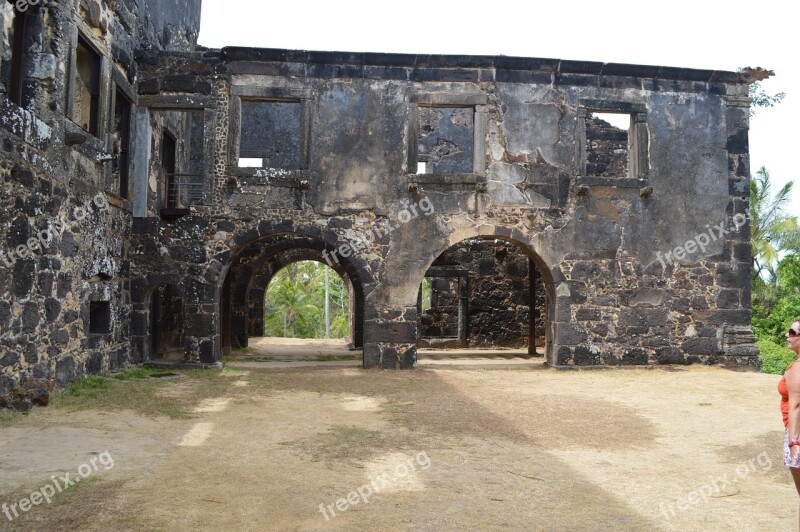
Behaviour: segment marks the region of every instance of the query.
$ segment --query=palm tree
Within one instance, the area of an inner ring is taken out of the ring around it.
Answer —
[[[784,208],[789,202],[794,182],[788,182],[772,197],[772,185],[769,174],[766,168],[762,166],[750,183],[751,192],[750,203],[751,227],[751,240],[753,249],[754,277],[766,272],[770,278],[774,277],[780,251],[796,244],[800,236],[796,217],[784,214]]]
[[[797,218],[784,214],[784,207],[789,203],[793,182],[788,182],[773,196],[769,172],[762,166],[750,183],[750,200],[751,238],[753,261],[754,300],[768,308],[777,295],[777,286],[774,286],[777,281],[776,268],[783,250],[795,248],[800,244],[800,228],[798,228]]]
[[[291,327],[291,337],[295,337],[296,331],[296,324],[306,327],[311,317],[319,313],[320,309],[310,302],[311,296],[308,289],[310,283],[304,282],[298,282],[298,278],[304,277],[305,272],[294,263],[284,268],[284,276],[275,279],[270,284],[267,291],[267,298],[273,308],[282,314],[283,320],[284,337],[288,337],[289,329]]]

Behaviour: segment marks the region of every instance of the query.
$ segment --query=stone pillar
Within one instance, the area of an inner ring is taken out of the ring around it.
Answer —
[[[207,365],[220,363],[222,354],[221,347],[221,326],[220,305],[216,296],[217,286],[212,283],[205,283],[199,280],[189,279],[183,285],[183,291],[186,303],[184,308],[185,324],[184,342],[186,353],[186,362],[193,364],[200,364]]]
[[[730,263],[720,262],[717,268],[717,283],[720,287],[716,302],[716,308],[709,320],[719,325],[718,335],[721,339],[721,346],[725,357],[724,364],[744,365],[760,367],[759,351],[755,344],[756,340],[750,325],[752,316],[751,297],[752,253],[749,205],[750,187],[749,141],[749,119],[750,101],[747,84],[728,85],[726,117],[728,164],[729,201],[726,212],[731,230],[727,233],[725,251],[730,253]]]
[[[403,369],[412,369],[416,363],[417,318],[418,312],[416,306],[396,309],[366,309],[367,318],[364,325],[364,368]]]

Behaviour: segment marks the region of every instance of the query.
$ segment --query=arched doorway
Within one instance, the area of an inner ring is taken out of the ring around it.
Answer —
[[[436,258],[425,273],[418,297],[419,322],[417,346],[421,348],[434,349],[505,349],[524,350],[528,356],[546,356],[548,348],[548,318],[551,314],[552,298],[548,273],[542,266],[536,255],[526,246],[506,237],[476,235],[453,244]]]
[[[347,346],[351,349],[360,349],[363,345],[364,299],[363,283],[360,273],[352,263],[341,258],[332,261],[333,246],[320,238],[293,233],[283,233],[264,237],[243,247],[233,260],[225,278],[220,299],[221,334],[223,355],[228,355],[234,350],[247,348],[250,337],[265,335],[265,298],[270,282],[276,274],[288,265],[304,261],[311,261],[329,267],[329,273],[339,277],[346,287],[347,295]]]

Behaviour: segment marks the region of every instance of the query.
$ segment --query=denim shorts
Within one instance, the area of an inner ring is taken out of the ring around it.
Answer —
[[[784,465],[788,467],[796,468],[800,468],[800,453],[798,453],[797,457],[792,461],[790,449],[788,445],[789,439],[789,434],[788,429],[785,431],[784,444]]]

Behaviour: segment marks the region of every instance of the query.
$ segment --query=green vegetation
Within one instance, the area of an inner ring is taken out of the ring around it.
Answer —
[[[265,336],[303,338],[326,338],[325,309],[325,271],[328,270],[329,280],[330,338],[345,338],[349,333],[348,317],[349,313],[348,288],[343,279],[326,265],[313,261],[300,261],[291,264],[280,270],[273,278],[267,290],[265,301]]]
[[[772,107],[780,103],[786,95],[784,92],[772,94],[767,93],[762,87],[761,82],[757,81],[749,85],[749,97],[752,98],[751,109],[751,116],[755,115],[757,108],[767,108]]]
[[[431,283],[430,278],[426,277],[423,280],[421,288],[421,312],[424,312],[431,307]]]
[[[220,377],[221,372],[207,369],[173,370],[169,372],[148,368],[136,368],[122,371],[109,376],[90,376],[74,382],[64,389],[53,393],[49,407],[68,411],[91,410],[89,409],[113,411],[130,410],[145,416],[166,416],[173,419],[189,417],[199,400],[222,395],[228,390],[231,381]],[[173,372],[181,376],[181,381],[193,383],[191,395],[171,393],[177,379],[149,378]],[[14,419],[7,419],[6,424],[12,423]],[[0,425],[4,422],[0,417]]]
[[[120,380],[125,380],[145,378],[154,375],[164,374],[164,371],[150,368],[141,367],[137,368],[133,368],[124,370],[113,374],[113,378]]]
[[[777,344],[769,340],[759,340],[757,344],[763,360],[762,372],[766,373],[782,375],[788,365],[796,359],[795,353],[786,347]]]
[[[751,217],[751,239],[753,254],[752,304],[753,315],[752,326],[759,340],[758,346],[764,359],[763,372],[781,374],[787,365],[796,357],[786,346],[785,334],[792,322],[800,317],[800,232],[797,217],[788,215],[784,212],[789,205],[793,182],[788,183],[773,195],[769,173],[763,166],[751,181],[750,213]]]
[[[753,251],[754,279],[765,276],[768,282],[777,283],[776,267],[782,252],[792,251],[797,253],[800,242],[800,231],[796,217],[787,215],[784,211],[789,203],[794,183],[790,181],[773,196],[770,175],[766,168],[762,166],[751,180],[750,187],[751,240]],[[764,295],[760,291],[757,295]]]
[[[317,361],[339,361],[358,360],[361,358],[359,355],[349,354],[341,354],[337,355],[333,354],[326,355],[319,355],[314,359]]]

